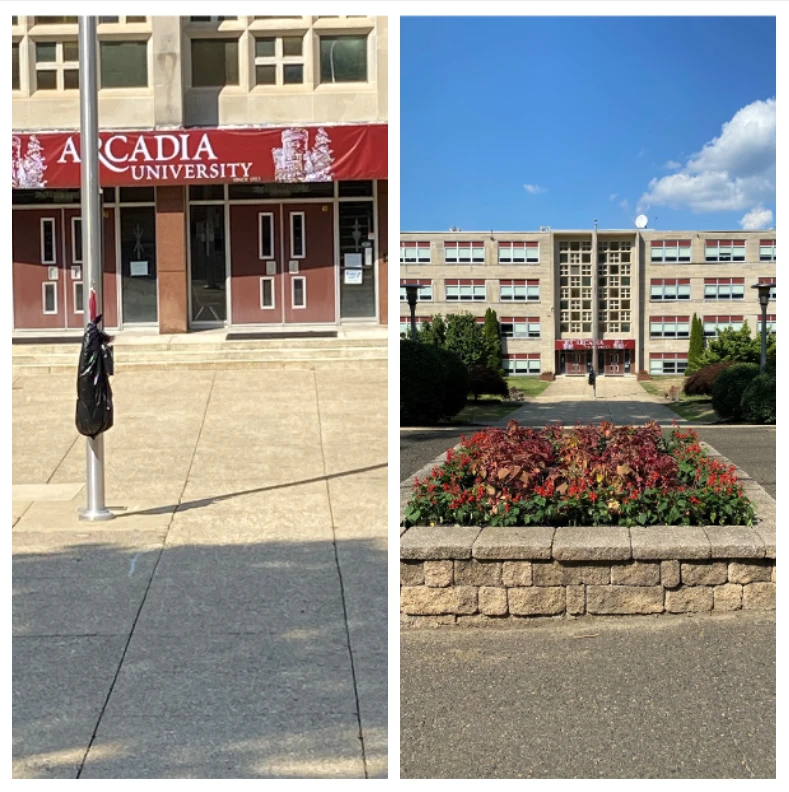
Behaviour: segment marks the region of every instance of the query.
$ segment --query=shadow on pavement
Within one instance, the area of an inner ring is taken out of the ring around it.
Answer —
[[[126,533],[122,548],[108,529],[54,553],[44,550],[47,534],[23,534],[14,557],[13,726],[13,777],[51,778],[261,778],[386,777],[387,743],[387,550],[374,540],[287,542],[262,540],[243,545],[191,544],[161,546],[161,539]]]

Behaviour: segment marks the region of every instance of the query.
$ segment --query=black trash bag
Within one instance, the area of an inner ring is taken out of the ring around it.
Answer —
[[[80,434],[91,437],[95,437],[113,427],[113,409],[112,394],[109,377],[112,372],[112,359],[111,338],[97,327],[103,317],[99,315],[94,322],[89,323],[84,334],[80,356],[77,384],[76,427]]]
[[[588,380],[588,384],[591,386],[595,385],[596,379],[596,373],[594,369],[590,369],[589,372]]]

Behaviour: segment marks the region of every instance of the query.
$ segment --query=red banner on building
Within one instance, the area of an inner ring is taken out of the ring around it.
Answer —
[[[555,341],[555,350],[570,351],[577,350],[592,349],[595,345],[592,339],[564,339]],[[635,339],[597,339],[596,346],[599,349],[635,349]]]
[[[99,165],[101,186],[140,186],[215,183],[251,183],[262,182],[303,183],[348,180],[387,179],[388,129],[386,124],[369,124],[265,129],[198,129],[155,131],[112,131],[99,133]],[[12,187],[19,189],[73,188],[80,187],[80,133],[76,131],[66,133],[12,134]]]

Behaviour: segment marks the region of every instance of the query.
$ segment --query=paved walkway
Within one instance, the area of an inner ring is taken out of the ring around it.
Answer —
[[[579,421],[585,423],[606,420],[618,424],[641,424],[652,419],[663,425],[687,423],[667,407],[664,400],[648,394],[635,378],[600,377],[597,381],[597,399],[593,395],[593,390],[586,377],[560,377],[553,381],[541,395],[533,398],[506,420],[518,420],[521,424],[543,426],[547,423],[560,421],[569,426]]]
[[[13,381],[13,777],[158,778],[386,777],[387,751],[387,438],[387,386],[384,372],[330,370],[120,372],[114,379],[117,424],[106,436],[107,502],[119,515],[112,523],[79,523],[76,512],[84,502],[85,441],[74,430],[75,374],[24,376]]]

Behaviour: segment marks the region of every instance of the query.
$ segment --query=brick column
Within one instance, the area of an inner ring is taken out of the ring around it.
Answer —
[[[156,236],[159,303],[159,334],[185,333],[188,329],[186,221],[185,188],[180,186],[174,187],[167,186],[156,188]]]
[[[378,214],[377,223],[378,229],[377,238],[378,246],[379,310],[380,324],[388,325],[388,179],[377,182]]]

